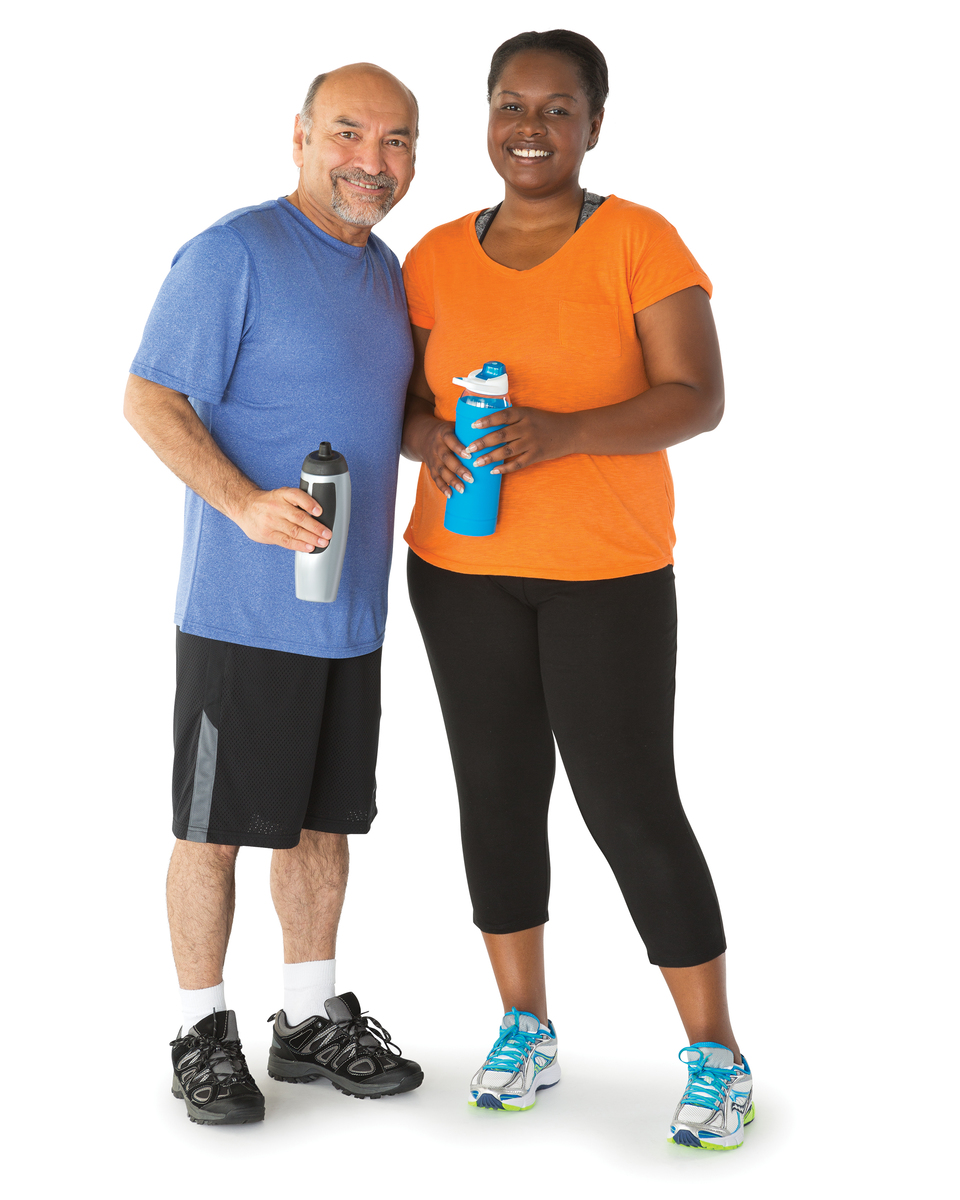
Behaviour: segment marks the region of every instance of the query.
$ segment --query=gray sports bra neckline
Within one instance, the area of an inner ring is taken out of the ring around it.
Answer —
[[[575,232],[583,225],[585,221],[597,211],[607,197],[588,192],[584,188],[584,200],[578,220]],[[481,245],[502,204],[502,202],[481,212],[476,219],[475,224],[476,235]]]

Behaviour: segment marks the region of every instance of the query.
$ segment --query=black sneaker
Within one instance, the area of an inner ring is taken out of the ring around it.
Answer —
[[[268,1061],[268,1074],[275,1079],[295,1083],[327,1078],[339,1091],[360,1098],[398,1094],[415,1089],[422,1083],[423,1074],[418,1064],[400,1057],[399,1048],[393,1046],[389,1034],[375,1019],[362,1014],[356,996],[350,992],[325,1001],[327,1017],[313,1016],[295,1026],[289,1026],[282,1010],[268,1019],[274,1022],[273,1039]]]
[[[184,1100],[190,1121],[202,1124],[230,1124],[260,1121],[264,1119],[264,1098],[248,1071],[238,1036],[235,1014],[232,1010],[214,1012],[171,1042],[174,1073],[172,1087],[173,1096]]]

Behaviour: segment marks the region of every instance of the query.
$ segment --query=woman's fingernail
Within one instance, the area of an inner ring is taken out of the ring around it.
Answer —
[[[464,474],[463,478],[464,478],[466,482],[471,483],[475,482],[472,476],[469,472]]]
[[[454,486],[456,486],[457,490],[460,494],[464,494],[464,489],[461,483]]]

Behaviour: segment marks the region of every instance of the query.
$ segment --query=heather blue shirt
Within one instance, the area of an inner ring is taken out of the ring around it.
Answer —
[[[352,509],[344,566],[337,601],[327,604],[296,600],[293,551],[251,542],[237,526],[187,488],[184,541],[175,620],[184,632],[230,642],[322,657],[352,657],[376,650],[383,641],[404,396],[412,364],[412,348],[400,266],[393,252],[372,233],[365,247],[352,247],[326,234],[283,198],[230,213],[179,250],[151,313],[131,373],[189,395],[191,403],[223,452],[262,489],[299,485],[301,461],[324,440],[345,455],[351,475]]]

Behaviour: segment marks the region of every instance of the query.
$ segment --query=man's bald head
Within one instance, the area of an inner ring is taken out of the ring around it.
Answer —
[[[354,76],[361,80],[365,77],[374,78],[381,83],[392,84],[399,93],[407,98],[412,107],[415,120],[414,137],[418,136],[419,107],[416,98],[410,89],[388,71],[372,63],[357,63],[343,66],[316,76],[310,84],[300,112],[300,122],[308,141],[313,124],[313,111],[314,101],[321,88],[329,81],[347,82]]]

